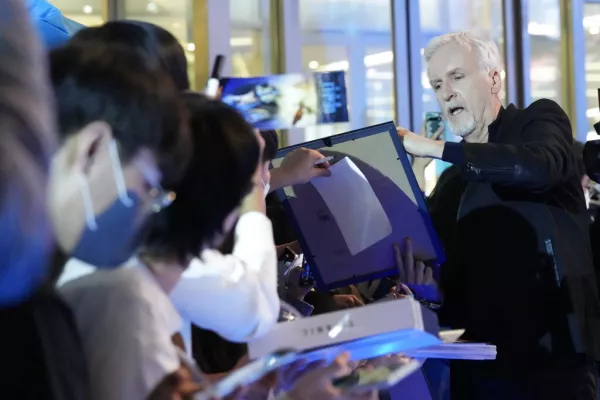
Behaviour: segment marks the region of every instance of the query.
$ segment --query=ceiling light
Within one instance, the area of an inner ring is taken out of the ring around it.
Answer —
[[[92,14],[93,12],[93,7],[89,5],[84,5],[83,9],[83,13],[88,14]]]
[[[313,70],[318,68],[319,67],[319,63],[316,61],[311,61],[308,63],[308,67]]]
[[[600,109],[599,111],[597,107],[589,109],[586,110],[586,117],[595,119],[599,117],[600,117]]]
[[[383,52],[365,56],[364,59],[364,63],[366,67],[373,67],[392,63],[394,58],[393,51],[387,51]]]
[[[146,11],[150,13],[158,13],[158,5],[154,2],[149,2],[146,6]]]
[[[585,28],[589,28],[593,26],[596,26],[600,24],[600,14],[597,14],[593,15],[587,16],[583,18],[583,25]]]
[[[322,69],[326,71],[347,71],[349,68],[349,62],[344,60],[345,61],[340,61],[331,63],[323,66]]]
[[[600,34],[600,27],[596,26],[593,26],[589,28],[588,31],[591,35],[596,35]]]
[[[536,22],[529,22],[528,27],[528,33],[533,36],[544,36],[554,38],[560,37],[560,28],[554,25],[548,24],[540,24]]]
[[[253,45],[253,38],[251,37],[232,37],[230,40],[230,46],[235,47],[248,47]]]
[[[386,65],[393,63],[394,55],[392,51],[384,51],[386,52],[377,53],[365,56],[364,59],[364,65],[368,68],[379,66]],[[342,61],[338,61],[320,66],[322,70],[331,71],[341,71],[339,70],[347,71],[349,68],[349,62],[346,60]]]

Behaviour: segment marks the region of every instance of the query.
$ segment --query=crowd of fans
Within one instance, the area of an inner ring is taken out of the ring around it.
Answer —
[[[435,39],[426,50],[430,78],[453,131],[464,138],[464,143],[447,143],[399,128],[406,150],[416,156],[412,167],[419,183],[432,157],[452,162],[427,200],[434,225],[449,258],[440,276],[414,256],[410,238],[394,247],[399,275],[324,292],[302,282],[302,263],[290,267],[285,255],[302,253],[274,190],[331,176],[330,166],[319,152],[303,148],[290,152],[278,168],[269,169],[278,147],[277,132],[256,132],[239,113],[219,100],[190,90],[184,49],[170,33],[156,25],[135,21],[112,21],[97,27],[48,34],[48,29],[36,30],[31,22],[37,15],[20,0],[0,1],[0,193],[2,237],[0,241],[0,308],[3,399],[189,399],[249,362],[246,343],[269,332],[274,324],[381,301],[414,297],[438,312],[442,325],[467,329],[465,339],[498,345],[498,361],[487,363],[456,362],[452,367],[453,399],[595,398],[600,312],[585,221],[585,193],[590,187],[577,151],[573,151],[569,121],[557,105],[544,100],[523,111],[500,105],[501,83],[497,48],[471,34],[454,34]],[[333,384],[333,380],[369,363],[354,364],[346,353],[326,362],[292,364],[237,390],[227,399],[375,399],[386,395],[375,391],[346,391]],[[487,71],[474,77],[469,68]]]

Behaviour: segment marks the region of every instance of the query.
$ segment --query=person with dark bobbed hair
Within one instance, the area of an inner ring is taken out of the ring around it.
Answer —
[[[193,142],[193,156],[176,188],[177,196],[171,206],[154,215],[137,255],[126,268],[111,270],[100,270],[65,284],[61,290],[73,308],[82,337],[91,378],[92,399],[133,399],[152,398],[160,393],[175,392],[186,395],[181,388],[187,375],[193,375],[194,371],[181,362],[179,354],[171,339],[181,324],[180,316],[168,297],[193,258],[202,252],[218,246],[240,215],[251,210],[264,210],[264,196],[260,178],[262,167],[260,161],[261,146],[259,138],[239,113],[220,101],[207,99],[201,95],[188,93],[184,98],[190,118],[190,125]],[[228,302],[214,301],[210,306],[214,315],[227,312]],[[213,271],[207,270],[207,281]]]
[[[156,25],[146,22],[131,20],[109,21],[101,26],[83,29],[76,33],[69,42],[70,45],[93,46],[100,46],[110,44],[119,44],[133,48],[157,67],[163,69],[173,80],[177,88],[182,91],[191,89],[187,69],[187,61],[184,50],[175,37],[168,31]]]

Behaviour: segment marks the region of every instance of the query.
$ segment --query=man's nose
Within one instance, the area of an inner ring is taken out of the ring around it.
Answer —
[[[449,102],[450,101],[456,96],[454,92],[451,88],[446,88],[444,92],[443,93],[443,99],[445,102]]]

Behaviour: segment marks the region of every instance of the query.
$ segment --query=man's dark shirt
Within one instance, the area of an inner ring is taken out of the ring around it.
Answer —
[[[462,181],[466,181],[459,206],[454,240],[448,247],[448,262],[442,269],[441,285],[445,300],[440,314],[441,322],[457,328],[467,328],[465,339],[494,343],[498,346],[498,360],[487,365],[496,370],[500,369],[509,374],[526,374],[529,369],[554,359],[585,353],[597,357],[600,353],[600,309],[592,263],[585,203],[572,147],[572,134],[568,117],[557,104],[549,100],[539,100],[523,111],[511,105],[501,110],[495,122],[489,126],[489,144],[447,143],[442,159],[462,167]]]

